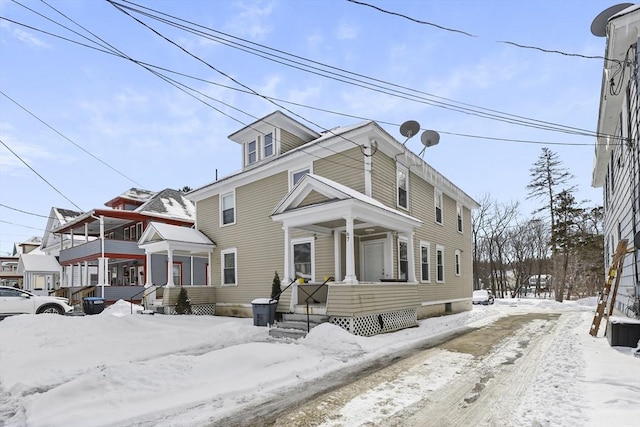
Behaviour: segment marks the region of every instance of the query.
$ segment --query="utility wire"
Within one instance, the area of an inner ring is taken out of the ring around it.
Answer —
[[[81,150],[85,153],[90,156],[121,176],[125,178],[140,187],[144,187],[144,186],[122,172],[118,170],[101,159],[92,153],[88,151],[83,147],[64,135],[18,102],[9,96],[4,92],[0,89],[0,94],[2,95],[26,112],[34,118],[46,126],[61,137],[69,142]]]
[[[127,3],[163,16],[237,40],[243,41],[244,45],[197,30],[151,13],[123,5],[122,7],[150,18],[201,37],[205,37],[231,47],[260,57],[267,60],[327,78],[381,93],[454,111],[515,124],[559,132],[563,132],[588,136],[596,136],[594,132],[586,130],[524,117],[472,105],[453,100],[366,76],[335,67],[263,45],[206,27],[153,9],[138,5],[128,0],[123,0]],[[390,88],[340,74],[296,61],[293,61],[277,54],[284,55],[344,73],[408,91],[409,92],[390,92]],[[414,93],[420,93],[430,97],[443,100],[448,102],[439,101],[418,96]],[[260,47],[269,51],[269,53],[246,45],[247,44]]]
[[[26,211],[16,208],[12,207],[2,204],[0,204],[0,207],[4,207],[4,208],[8,209],[22,213],[26,214],[40,217],[48,219],[50,219],[54,218],[54,217],[43,215],[31,212]]]
[[[39,228],[18,224],[3,220],[0,220],[1,223],[3,223],[11,225],[18,226],[22,227],[36,230],[41,231],[48,231],[40,228]]]
[[[0,139],[0,143],[16,157],[35,174],[60,195],[78,209],[79,211],[84,212],[79,206],[72,201],[52,184],[34,169],[24,160],[15,152],[7,145]]]

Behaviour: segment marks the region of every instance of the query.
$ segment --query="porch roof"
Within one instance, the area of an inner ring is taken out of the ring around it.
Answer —
[[[191,228],[156,222],[151,222],[141,237],[138,242],[138,246],[148,252],[155,253],[168,251],[169,249],[191,255],[204,255],[213,251],[216,246],[205,234],[198,230]]]
[[[393,230],[408,232],[420,226],[423,222],[405,213],[389,207],[379,201],[357,191],[324,177],[312,174],[308,174],[302,178],[294,188],[287,194],[273,211],[271,216],[274,221],[282,222],[287,226],[328,234],[332,229],[344,227],[343,219],[351,216],[354,220],[354,229],[356,233],[377,232]],[[304,205],[305,199],[314,192],[321,195],[317,202]]]
[[[35,254],[22,254],[20,257],[17,270],[18,274],[31,273],[60,273],[60,265],[55,256]]]

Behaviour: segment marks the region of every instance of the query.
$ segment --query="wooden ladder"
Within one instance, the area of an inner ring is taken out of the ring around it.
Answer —
[[[593,337],[597,336],[600,324],[603,317],[608,317],[613,309],[615,301],[615,297],[620,279],[620,275],[619,273],[622,269],[625,256],[627,252],[627,245],[628,241],[625,239],[621,239],[618,243],[614,254],[612,260],[604,287],[599,297],[595,315],[589,332]],[[614,291],[612,294],[611,302],[609,305],[610,309],[606,311],[609,294],[614,280],[615,279]]]

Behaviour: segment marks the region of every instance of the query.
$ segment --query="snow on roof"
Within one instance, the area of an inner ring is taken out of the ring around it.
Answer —
[[[162,240],[198,244],[211,245],[215,245],[205,234],[198,230],[192,228],[156,222],[149,223],[149,228],[153,228]]]
[[[173,218],[191,220],[195,220],[195,204],[186,198],[183,193],[177,190],[170,189],[166,189],[157,193],[148,201],[136,209],[135,211],[140,213],[144,212],[167,215]]]
[[[31,272],[60,272],[60,266],[55,256],[52,256],[40,254],[34,254],[31,253],[27,254],[21,254],[18,266],[18,273]]]
[[[66,223],[83,214],[81,213],[83,212],[79,212],[67,209],[54,207],[54,211],[56,212],[61,225]]]

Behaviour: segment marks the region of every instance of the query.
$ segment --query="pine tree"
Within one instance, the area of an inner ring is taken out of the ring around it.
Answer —
[[[271,295],[271,299],[274,300],[279,299],[280,294],[281,290],[281,282],[277,272],[276,270],[273,280],[272,285]]]
[[[175,308],[176,314],[192,314],[190,300],[187,293],[186,288],[182,287],[178,296],[178,300]]]

